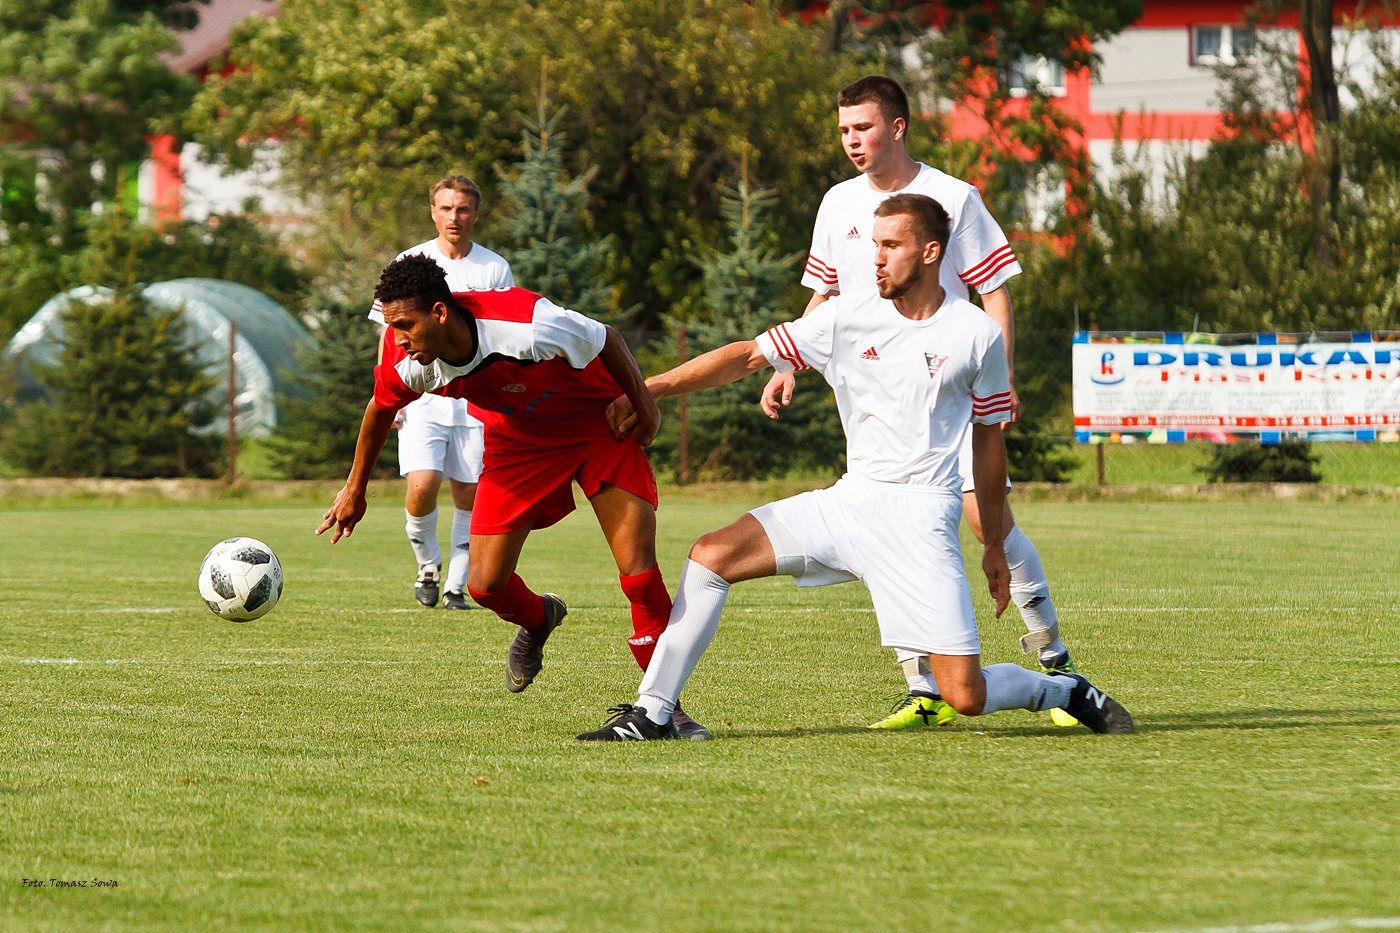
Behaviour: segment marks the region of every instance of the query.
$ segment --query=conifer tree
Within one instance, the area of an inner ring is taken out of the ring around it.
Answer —
[[[835,406],[824,382],[811,378],[800,380],[791,404],[777,423],[766,417],[756,403],[769,374],[766,370],[737,383],[692,395],[688,400],[689,445],[702,478],[737,479],[767,476],[793,469],[840,469],[844,445]],[[735,341],[750,339],[778,323],[800,317],[800,300],[793,269],[803,254],[779,255],[774,251],[768,217],[777,197],[770,190],[750,187],[744,157],[738,188],[720,187],[721,209],[728,228],[729,250],[711,250],[697,259],[702,273],[704,311],[688,321],[669,320],[672,335],[684,323],[693,356]],[[668,454],[678,442],[676,419],[668,417],[658,453]]]
[[[588,185],[596,173],[596,166],[571,179],[563,167],[566,137],[558,128],[567,111],[563,107],[549,114],[547,96],[547,60],[543,60],[536,118],[521,114],[525,129],[522,135],[523,162],[511,173],[499,172],[504,200],[502,226],[511,245],[502,251],[510,263],[516,283],[591,318],[614,323],[627,315],[617,313],[615,290],[604,275],[613,254],[612,238],[591,238],[588,228]]]
[[[63,336],[57,366],[33,366],[33,373],[48,390],[49,400],[23,406],[7,429],[0,447],[7,462],[34,475],[63,476],[160,477],[217,475],[221,438],[197,432],[209,424],[216,412],[208,396],[215,383],[205,372],[189,339],[182,312],[156,310],[133,287],[94,304],[73,302],[61,313]]]
[[[274,466],[288,479],[330,479],[343,477],[353,458],[361,420],[373,380],[372,370],[382,330],[365,316],[361,307],[332,302],[315,316],[314,345],[299,352],[299,371],[292,379],[305,393],[302,397],[281,395],[278,402],[279,424],[268,442]],[[392,434],[379,462],[382,469],[395,462],[396,434]]]

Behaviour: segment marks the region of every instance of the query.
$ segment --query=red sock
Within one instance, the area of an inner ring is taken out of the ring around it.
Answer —
[[[502,619],[527,629],[536,629],[544,623],[544,606],[542,597],[529,589],[518,574],[513,574],[504,589],[489,593],[479,592],[469,587],[468,591],[474,601],[496,613]]]
[[[646,671],[655,650],[656,640],[667,626],[672,606],[672,600],[666,588],[658,565],[641,573],[620,576],[621,587],[631,604],[634,635],[628,639],[629,647],[642,670]]]

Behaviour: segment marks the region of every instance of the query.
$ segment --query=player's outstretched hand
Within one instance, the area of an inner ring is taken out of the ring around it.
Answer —
[[[367,508],[367,503],[363,493],[354,493],[347,484],[338,494],[333,504],[323,515],[323,521],[316,531],[319,536],[334,526],[335,530],[332,537],[332,543],[336,543],[343,536],[349,536],[358,522],[363,518]]]
[[[995,602],[997,619],[1001,616],[1010,603],[1010,574],[1008,562],[1003,549],[999,546],[984,547],[982,566],[988,582],[990,594]]]
[[[776,420],[780,418],[779,405],[785,407],[790,404],[795,385],[795,372],[779,373],[775,372],[763,389],[760,401],[760,405],[765,414],[772,419]],[[774,398],[775,394],[781,398],[780,403]]]
[[[635,428],[638,420],[635,409],[630,399],[626,395],[622,395],[609,404],[605,416],[609,426],[617,439],[622,440]]]
[[[1021,404],[1018,396],[1013,386],[1010,390],[1011,411],[1009,421],[1002,423],[1002,428],[1003,432],[1009,432],[1012,428],[1014,424],[1020,420],[1022,412]]]

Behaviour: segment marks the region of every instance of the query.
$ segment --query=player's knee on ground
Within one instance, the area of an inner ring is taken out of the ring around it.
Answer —
[[[982,713],[985,703],[985,691],[976,691],[961,685],[950,690],[942,690],[941,697],[959,714],[967,716],[976,716]]]

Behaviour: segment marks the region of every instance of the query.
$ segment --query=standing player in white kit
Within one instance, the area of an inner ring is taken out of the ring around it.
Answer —
[[[399,433],[400,473],[407,478],[405,529],[419,567],[413,593],[425,607],[437,606],[442,578],[442,558],[438,535],[437,499],[443,475],[449,479],[454,505],[450,557],[443,600],[444,609],[471,609],[465,593],[469,562],[471,512],[483,463],[484,439],[482,423],[468,413],[467,401],[427,394],[403,409]],[[467,177],[453,174],[437,182],[430,191],[431,216],[438,234],[435,239],[405,250],[397,258],[416,253],[430,257],[446,272],[448,287],[454,292],[514,286],[513,275],[505,259],[471,240],[480,209],[480,189]],[[382,326],[385,322],[376,300],[368,316]]]
[[[797,321],[776,326],[754,340],[735,342],[646,381],[653,399],[729,384],[765,367],[786,371],[813,368],[832,386],[847,442],[848,471],[835,485],[764,505],[696,541],[683,567],[670,617],[640,686],[637,703],[612,708],[613,717],[599,729],[577,736],[580,741],[640,741],[678,738],[672,719],[676,700],[716,630],[732,583],[789,574],[801,588],[861,580],[870,592],[883,645],[926,657],[942,697],[960,714],[975,716],[1002,710],[1063,708],[1096,733],[1131,734],[1134,722],[1126,709],[1075,672],[1034,672],[1014,663],[981,666],[978,630],[958,536],[962,508],[958,450],[970,423],[977,488],[986,534],[982,564],[999,615],[1010,602],[1010,573],[1004,551],[1005,447],[1000,425],[1010,417],[1011,393],[1001,331],[986,314],[940,287],[938,270],[949,240],[950,217],[934,199],[908,192],[887,199],[874,210],[876,287],[847,292]],[[636,421],[630,395],[611,405],[609,419],[622,431]]]
[[[931,196],[950,214],[952,227],[947,254],[941,265],[941,284],[950,294],[967,300],[970,286],[978,291],[984,311],[1001,327],[1012,385],[1010,422],[1019,419],[1020,405],[1014,390],[1014,325],[1007,281],[1021,270],[1005,235],[986,208],[974,186],[911,159],[904,144],[910,116],[907,98],[899,83],[882,76],[866,76],[843,89],[838,96],[838,122],[844,150],[861,175],[831,187],[819,209],[802,284],[814,291],[804,315],[832,297],[875,285],[872,231],[876,206],[899,192]],[[1035,651],[1044,670],[1074,671],[1070,655],[1059,634],[1057,617],[1046,576],[1036,548],[1014,521],[1008,503],[1001,526],[1007,531],[1004,546],[1011,572],[1011,593],[1028,631],[1020,640],[1025,653]],[[905,674],[910,695],[886,718],[871,728],[903,728],[950,723],[957,713],[939,696],[925,657],[906,651],[896,652]],[[965,514],[979,542],[984,538],[972,473],[972,434],[970,426],[963,438],[959,460]],[[771,417],[778,417],[775,392],[785,406],[790,400],[795,379],[791,373],[777,373],[764,389],[762,406]],[[1051,714],[1058,725],[1075,726],[1074,719],[1057,708]]]

